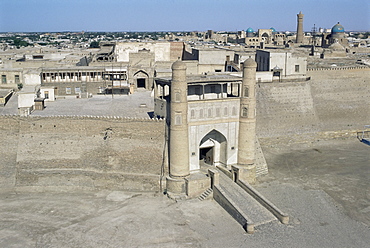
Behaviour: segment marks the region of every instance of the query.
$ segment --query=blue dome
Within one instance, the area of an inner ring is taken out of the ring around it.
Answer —
[[[253,29],[249,27],[246,31],[248,33],[253,33],[255,31]]]
[[[275,28],[271,27],[270,30],[272,30],[272,32],[276,32]]]
[[[339,22],[333,26],[331,32],[334,33],[342,33],[344,32],[344,28]]]

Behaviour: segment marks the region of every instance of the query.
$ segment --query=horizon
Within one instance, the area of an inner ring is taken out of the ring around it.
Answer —
[[[365,0],[352,1],[348,0],[326,1],[314,0],[307,2],[300,0],[286,0],[284,3],[266,0],[236,0],[232,2],[223,0],[139,0],[135,1],[123,0],[109,0],[103,1],[88,0],[0,0],[0,33],[32,33],[83,32],[189,32],[196,31],[203,32],[209,30],[231,32],[245,30],[250,27],[256,31],[260,29],[267,29],[273,27],[280,32],[296,32],[297,15],[301,10],[304,15],[304,32],[310,32],[314,25],[318,28],[331,29],[338,21],[342,24],[347,32],[365,32],[370,30],[370,2]]]

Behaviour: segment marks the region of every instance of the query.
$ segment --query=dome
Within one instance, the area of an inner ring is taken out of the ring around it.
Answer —
[[[180,70],[186,70],[186,64],[183,62],[179,60],[178,60],[172,64],[172,70],[177,70],[175,69]]]
[[[250,58],[249,58],[245,60],[244,63],[244,67],[257,67],[257,64],[254,59]]]
[[[253,33],[255,31],[253,29],[249,27],[246,31],[248,33]]]
[[[331,32],[334,33],[342,33],[344,32],[344,28],[339,22],[333,26]]]
[[[275,28],[271,27],[270,30],[272,30],[272,32],[276,32]]]

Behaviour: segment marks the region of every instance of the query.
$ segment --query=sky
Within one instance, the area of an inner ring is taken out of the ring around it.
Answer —
[[[301,11],[304,15],[304,31],[310,31],[315,23],[317,28],[330,28],[339,21],[347,31],[370,31],[370,0],[251,0],[0,0],[0,32],[52,32],[75,31],[104,31],[108,32],[135,31],[204,31],[208,30],[223,31],[236,31],[245,30],[250,27],[256,31],[273,27],[278,31],[296,31],[297,14]]]

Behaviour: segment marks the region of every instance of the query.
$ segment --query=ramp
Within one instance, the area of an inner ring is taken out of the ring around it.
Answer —
[[[223,173],[219,171],[219,183],[214,185],[213,192],[214,199],[232,216],[239,222],[248,233],[253,233],[255,227],[274,221],[278,221],[276,217],[249,194],[233,181]]]

